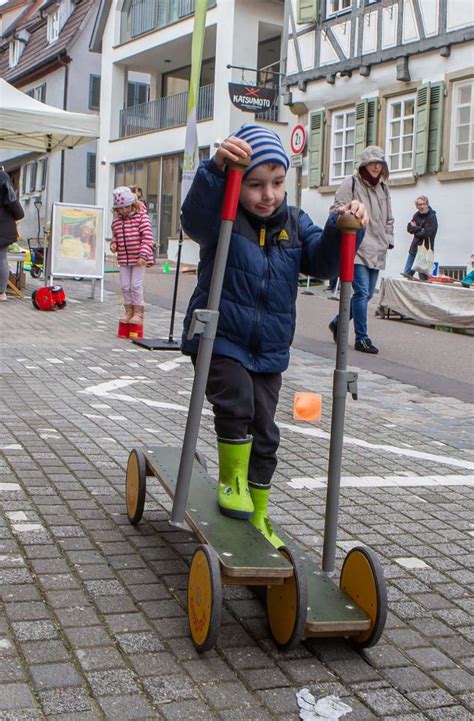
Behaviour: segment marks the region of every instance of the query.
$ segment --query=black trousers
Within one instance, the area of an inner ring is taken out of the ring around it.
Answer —
[[[217,436],[224,439],[241,439],[248,435],[254,436],[249,467],[249,481],[256,485],[270,485],[277,463],[277,451],[280,439],[280,433],[274,419],[282,382],[281,373],[255,373],[244,368],[238,361],[222,356],[213,356],[206,389],[206,395],[214,410],[214,423]],[[195,362],[195,356],[191,359]]]

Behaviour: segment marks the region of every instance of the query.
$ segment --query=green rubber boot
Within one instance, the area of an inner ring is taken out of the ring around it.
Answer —
[[[219,470],[219,477],[217,489],[217,501],[221,513],[227,516],[244,520],[249,520],[255,510],[248,487],[248,469],[253,437],[249,436],[244,439],[226,439],[218,438]]]
[[[255,511],[250,521],[265,537],[274,547],[278,549],[286,544],[275,534],[268,514],[267,509],[270,490],[270,486],[249,485],[250,494],[255,508]]]

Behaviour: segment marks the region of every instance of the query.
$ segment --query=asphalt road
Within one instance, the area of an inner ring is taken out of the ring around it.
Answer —
[[[349,349],[349,364],[413,385],[428,391],[474,403],[474,386],[472,382],[474,367],[474,338],[470,335],[443,331],[409,322],[375,317],[376,296],[369,309],[369,332],[373,342],[381,350],[376,357]],[[338,305],[321,287],[312,287],[313,296],[304,294],[302,287],[298,299],[298,319],[294,347],[327,358],[335,359],[336,347],[327,326],[332,317],[337,313]],[[175,272],[164,274],[161,267],[147,273],[145,284],[146,303],[169,309],[172,303]],[[180,273],[177,300],[177,310],[184,313],[189,298],[196,284],[196,276],[192,273]],[[120,292],[117,274],[106,275],[106,287]],[[175,326],[174,338],[179,338],[181,330],[179,320]],[[353,331],[351,327],[350,341],[353,345]]]

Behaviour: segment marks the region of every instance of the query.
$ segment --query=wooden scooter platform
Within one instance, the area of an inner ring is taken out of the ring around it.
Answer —
[[[253,525],[247,522],[222,515],[216,503],[216,480],[211,478],[201,464],[195,459],[193,466],[191,483],[185,519],[196,535],[200,542],[212,546],[216,552],[221,566],[222,580],[224,584],[265,585],[282,583],[293,575],[293,568],[289,561],[271,545]],[[181,453],[181,448],[164,446],[143,449],[147,468],[147,475],[154,475],[172,499],[174,496]]]
[[[308,603],[304,637],[355,636],[371,627],[371,618],[360,608],[342,590],[326,573],[316,567],[315,561],[309,558],[305,549],[297,543],[283,531],[272,523],[275,533],[299,558],[303,565],[307,581]]]

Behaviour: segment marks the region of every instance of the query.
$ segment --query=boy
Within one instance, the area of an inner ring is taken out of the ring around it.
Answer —
[[[244,172],[238,212],[233,228],[219,311],[219,320],[206,392],[207,399],[213,407],[219,457],[218,504],[222,513],[235,518],[249,519],[277,549],[282,543],[272,529],[267,509],[271,480],[277,464],[276,454],[279,444],[279,430],[274,420],[281,383],[281,375],[289,364],[289,349],[294,335],[299,272],[325,279],[335,277],[339,268],[339,232],[336,228],[337,212],[330,216],[324,231],[315,225],[303,211],[286,205],[285,177],[290,163],[279,136],[271,130],[255,125],[245,125],[220,145],[212,159],[201,164],[182,208],[182,225],[186,233],[201,245],[197,286],[191,298],[184,323],[182,350],[195,361],[199,339],[188,340],[187,334],[194,309],[206,307],[220,225],[220,212],[224,191],[226,162],[250,157],[250,164]],[[366,226],[368,219],[364,206],[356,200],[338,211],[350,210]]]

